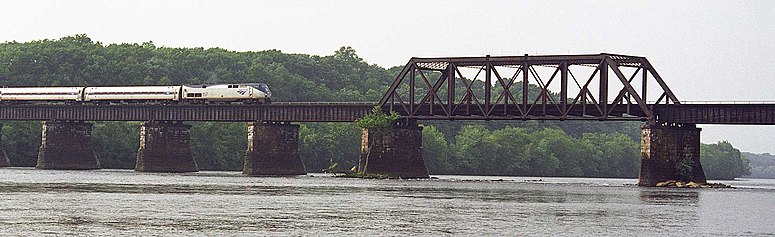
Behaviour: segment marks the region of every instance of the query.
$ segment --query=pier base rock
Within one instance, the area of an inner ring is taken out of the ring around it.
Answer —
[[[700,133],[701,129],[692,124],[685,124],[672,126],[662,125],[646,125],[642,126],[641,164],[638,186],[655,186],[657,183],[672,180],[682,180],[680,173],[684,172],[684,179],[688,178],[687,182],[706,183],[706,178],[700,162]]]
[[[306,175],[306,170],[298,152],[299,140],[299,125],[274,123],[268,123],[252,122],[248,124],[248,144],[244,161],[243,173],[250,176],[274,176],[297,175]]]
[[[358,170],[365,175],[376,175],[397,178],[429,178],[429,174],[422,155],[422,127],[418,126],[414,120],[394,125],[392,129],[381,132],[364,129],[362,135],[362,139],[361,154],[359,160]]]
[[[0,124],[0,167],[6,167],[10,166],[10,162],[6,152],[4,149],[2,141],[2,130],[3,126],[4,125]]]
[[[100,164],[92,148],[91,138],[92,127],[92,123],[65,121],[44,121],[42,129],[42,139],[38,154],[36,169],[74,170],[100,169]]]
[[[174,122],[162,122],[153,121],[143,123],[140,128],[140,145],[138,150],[135,170],[143,172],[197,172],[198,168],[190,149],[190,125]]]

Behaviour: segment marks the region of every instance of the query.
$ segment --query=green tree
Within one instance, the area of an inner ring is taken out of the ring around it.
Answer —
[[[549,157],[556,157],[559,161],[559,165],[555,171],[555,174],[559,176],[582,176],[584,173],[582,166],[587,166],[584,162],[584,158],[589,155],[586,149],[582,149],[575,140],[563,132],[562,130],[547,128],[535,134],[539,137],[538,142],[541,146],[544,146],[545,151],[549,152],[552,155]]]
[[[361,129],[352,124],[340,123],[307,123],[300,126],[300,140],[299,153],[306,167],[309,172],[319,172],[329,167],[333,164],[338,164],[340,167],[349,169],[351,167],[357,165],[358,158],[360,153],[361,137]]]
[[[731,179],[745,175],[750,174],[750,168],[747,159],[742,158],[740,151],[732,146],[729,142],[724,141],[713,144],[701,144],[701,150],[700,158],[703,169],[708,179],[722,179],[726,180]]]
[[[136,155],[139,145],[139,123],[135,122],[95,122],[93,126],[92,135],[92,142],[93,148],[102,168],[121,169],[132,169],[135,167]]]
[[[547,140],[541,139],[537,139],[536,142],[532,143],[528,146],[527,154],[528,154],[530,167],[527,175],[532,176],[557,176],[560,172],[558,171],[560,164],[560,159],[551,151],[550,144]]]
[[[597,174],[588,174],[592,176],[607,177],[638,177],[640,157],[640,144],[637,143],[628,136],[622,133],[612,133],[604,134],[584,133],[580,141],[593,150],[595,157],[599,157],[593,165],[597,166],[598,170]]]
[[[499,144],[499,149],[495,155],[489,163],[489,170],[493,170],[495,174],[510,175],[525,175],[529,173],[531,168],[529,162],[529,156],[527,148],[534,138],[525,128],[505,128],[504,129],[493,131],[487,138],[494,143]]]
[[[488,138],[490,131],[482,125],[465,125],[456,136],[455,148],[455,168],[458,173],[465,174],[476,174],[493,175],[494,173],[486,163],[491,162],[500,148],[499,145]]]
[[[196,122],[198,123],[191,123],[190,138],[191,136],[190,145],[193,156],[200,170],[231,170],[233,171],[242,170],[244,163],[244,157],[247,147],[247,125],[242,123]]]
[[[423,139],[422,150],[423,148],[423,157],[430,174],[453,174],[454,172],[451,156],[453,156],[449,146],[442,133],[437,130],[434,126],[423,126],[422,135]]]
[[[2,137],[3,146],[6,150],[10,162],[12,166],[35,166],[37,162],[38,149],[41,144],[41,122],[35,121],[27,121],[23,122],[13,121],[3,122]]]

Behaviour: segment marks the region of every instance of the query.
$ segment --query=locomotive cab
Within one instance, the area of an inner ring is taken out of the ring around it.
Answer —
[[[207,86],[183,86],[182,91],[183,99],[191,102],[192,103],[221,103],[240,102],[248,104],[249,103],[269,103],[271,94],[267,85],[263,83],[249,83],[244,84],[223,84]]]

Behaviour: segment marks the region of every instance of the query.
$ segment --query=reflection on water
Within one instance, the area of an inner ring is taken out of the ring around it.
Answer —
[[[644,203],[658,205],[693,205],[699,203],[699,190],[693,190],[689,189],[683,190],[654,190],[646,189],[640,191],[640,198]]]
[[[38,170],[23,168],[2,168],[0,172],[0,223],[5,235],[34,235],[49,233],[59,235],[388,235],[508,235],[675,235],[761,235],[775,233],[772,226],[775,198],[775,182],[757,180],[738,184],[760,187],[756,189],[698,190],[684,190],[634,187],[635,180],[625,179],[442,176],[429,180],[371,180],[335,178],[321,174],[293,177],[243,177],[239,172],[202,172],[190,174],[163,174],[141,173],[125,170],[71,171]]]

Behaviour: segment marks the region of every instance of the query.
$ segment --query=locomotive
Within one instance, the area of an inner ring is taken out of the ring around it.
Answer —
[[[245,104],[250,104],[254,103],[263,104],[271,103],[271,92],[265,83],[243,83],[241,84],[194,85],[168,86],[121,86],[99,87],[14,87],[0,88],[0,103],[10,104],[15,103],[64,103],[73,104],[88,103],[103,104],[126,103],[159,103],[172,104],[177,103],[208,104],[237,102]]]

